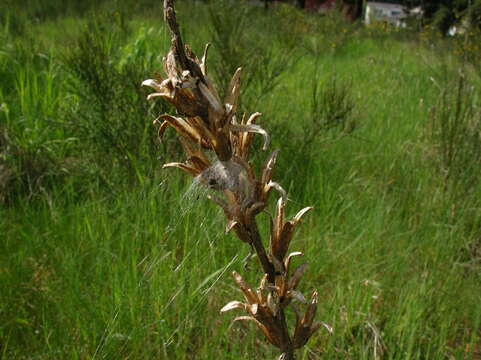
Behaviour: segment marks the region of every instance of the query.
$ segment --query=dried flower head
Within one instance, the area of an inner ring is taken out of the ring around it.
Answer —
[[[315,290],[309,302],[297,288],[308,264],[304,264],[291,271],[293,257],[303,255],[299,252],[287,253],[296,227],[302,218],[312,207],[303,208],[289,221],[285,220],[286,191],[272,177],[279,150],[271,152],[258,176],[248,160],[254,134],[260,134],[263,138],[263,151],[268,149],[269,137],[266,131],[256,123],[262,114],[256,112],[248,117],[244,113],[239,122],[237,116],[242,68],[234,73],[223,100],[208,76],[207,65],[208,45],[200,60],[189,47],[184,45],[180,36],[173,6],[173,0],[164,0],[164,15],[171,32],[172,40],[170,51],[163,60],[165,77],[156,74],[154,79],[145,80],[142,85],[154,89],[147,99],[160,97],[171,103],[177,110],[177,115],[161,115],[155,122],[161,124],[158,131],[160,139],[168,127],[172,127],[178,134],[186,156],[184,161],[165,164],[164,168],[173,167],[179,168],[193,177],[200,183],[215,191],[208,197],[222,208],[227,218],[226,232],[233,230],[239,239],[249,244],[255,251],[262,267],[263,277],[258,289],[251,288],[238,273],[233,273],[235,281],[244,295],[244,302],[232,301],[222,308],[221,313],[238,308],[246,311],[247,315],[237,317],[233,321],[251,321],[255,323],[270,343],[280,349],[283,359],[294,360],[294,350],[303,346],[322,323],[313,322],[318,300]],[[258,229],[255,216],[265,209],[272,189],[280,192],[275,214],[271,222],[269,245],[266,250]],[[290,335],[284,311],[290,304],[296,314],[296,323],[294,333]],[[293,300],[306,306],[305,314],[301,317]]]

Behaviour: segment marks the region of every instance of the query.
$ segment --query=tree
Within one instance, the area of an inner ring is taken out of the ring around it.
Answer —
[[[404,0],[403,3],[408,6],[422,6],[424,10],[424,15],[427,20],[438,28],[442,32],[446,34],[450,27],[462,19],[467,19],[472,26],[481,26],[481,0]]]
[[[305,7],[305,0],[296,0],[297,7],[301,8],[302,9],[306,8]]]
[[[354,21],[360,18],[361,18],[363,10],[364,1],[362,0],[342,0],[341,3],[341,8],[343,13],[349,21]]]

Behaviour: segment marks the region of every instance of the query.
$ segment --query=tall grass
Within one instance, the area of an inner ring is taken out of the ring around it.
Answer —
[[[248,250],[240,252],[230,236],[213,236],[212,228],[219,228],[222,217],[180,178],[159,168],[161,163],[178,158],[179,147],[168,131],[162,144],[152,134],[153,115],[168,109],[149,108],[139,87],[144,75],[157,69],[168,44],[159,6],[145,2],[127,13],[119,2],[94,3],[84,12],[73,9],[55,16],[35,17],[30,7],[2,22],[0,51],[0,191],[5,201],[0,206],[0,355],[6,359],[162,358],[237,359],[248,353],[258,358],[275,358],[267,346],[251,346],[254,341],[230,342],[230,337],[248,338],[252,332],[210,315],[236,294],[226,273],[242,266]],[[218,15],[204,2],[179,1],[182,30],[200,54],[204,42],[213,42],[210,59],[216,64],[242,63],[258,71],[244,93],[246,109],[256,102],[276,142],[272,146],[284,149],[277,166],[294,204],[313,203],[315,210],[292,246],[308,254],[311,267],[301,287],[320,289],[319,317],[334,326],[333,336],[318,333],[300,359],[467,359],[479,357],[481,312],[479,307],[481,218],[477,154],[479,135],[479,64],[463,66],[463,58],[450,39],[420,38],[414,32],[390,34],[382,29],[363,29],[285,8],[267,12],[234,7]],[[255,59],[228,59],[215,44],[216,29],[212,19],[219,16],[225,27],[244,11],[248,13],[240,42],[232,47],[256,44]],[[196,199],[190,208],[181,207],[180,196]],[[306,134],[313,138],[308,147],[299,148]],[[257,96],[264,85],[273,86],[264,97]],[[462,81],[457,80],[460,67],[466,72]],[[267,218],[260,231],[267,234]],[[334,44],[326,34],[336,34]],[[300,152],[306,160],[299,165]]]

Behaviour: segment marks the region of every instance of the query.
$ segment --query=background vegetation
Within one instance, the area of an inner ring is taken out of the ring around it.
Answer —
[[[160,70],[160,60],[169,46],[159,1],[42,1],[0,4],[0,357],[7,359],[205,359],[275,358],[273,352],[244,326],[230,326],[228,317],[218,316],[218,309],[236,294],[229,273],[242,268],[249,249],[221,232],[223,218],[196,188],[175,171],[160,171],[162,163],[175,158],[179,148],[169,131],[161,144],[156,137],[153,114],[170,110],[166,104],[147,102],[140,82]],[[369,28],[347,23],[335,14],[325,17],[312,16],[285,6],[268,11],[219,2],[178,1],[180,22],[187,42],[200,54],[206,41],[212,43],[210,71],[220,84],[241,64],[245,69],[242,109],[264,113],[262,124],[272,134],[272,147],[282,149],[275,178],[289,190],[292,213],[309,204],[316,207],[292,247],[305,253],[310,266],[303,289],[318,288],[320,295],[320,318],[333,326],[333,335],[320,331],[299,358],[304,359],[466,359],[480,358],[481,214],[481,76],[479,32],[473,31],[460,38],[446,39],[428,28],[402,31],[378,23]]]

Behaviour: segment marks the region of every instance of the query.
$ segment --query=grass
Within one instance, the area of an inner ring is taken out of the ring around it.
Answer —
[[[180,150],[169,131],[163,144],[158,144],[151,124],[154,114],[169,110],[164,104],[148,104],[139,83],[160,67],[160,58],[169,44],[159,5],[147,3],[126,14],[124,4],[104,2],[53,16],[25,14],[2,19],[0,54],[0,199],[0,355],[6,359],[215,359],[240,359],[251,353],[254,358],[275,358],[268,345],[254,343],[253,329],[229,324],[229,315],[219,322],[218,309],[238,295],[226,273],[243,267],[249,249],[219,232],[224,226],[221,214],[174,171],[160,171],[161,163],[174,159]],[[239,64],[255,72],[243,97],[242,109],[263,112],[262,126],[272,133],[273,148],[281,148],[275,177],[288,189],[292,212],[307,204],[316,208],[303,225],[291,248],[305,252],[310,265],[301,289],[318,288],[320,296],[319,318],[334,326],[333,336],[322,330],[308,344],[300,359],[467,359],[480,357],[481,209],[479,183],[475,181],[481,166],[478,152],[480,95],[479,57],[470,46],[470,60],[456,52],[463,43],[414,33],[362,28],[342,23],[337,17],[319,18],[283,8],[267,14],[259,9],[226,9],[221,11],[245,13],[242,40],[223,52],[213,46],[211,66],[219,78]],[[198,53],[205,42],[214,41],[230,22],[203,3],[179,2],[182,32]],[[324,127],[329,117],[318,104],[345,96],[354,107],[336,126]],[[455,146],[459,149],[447,178],[444,154]],[[257,48],[256,59],[230,57],[244,49]],[[456,116],[456,103],[463,105],[468,118]],[[458,95],[459,71],[468,86]],[[457,118],[463,131],[449,137]],[[312,135],[310,146],[301,147],[305,135]],[[261,230],[267,234],[267,218]],[[93,88],[95,74],[100,85]]]

